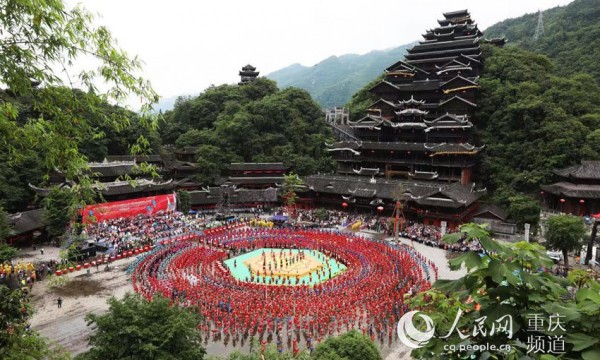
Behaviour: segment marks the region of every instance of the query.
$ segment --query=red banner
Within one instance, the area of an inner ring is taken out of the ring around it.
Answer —
[[[161,195],[141,198],[128,200],[104,203],[86,206],[83,211],[82,217],[84,223],[107,220],[110,219],[135,216],[141,214],[145,214],[150,215],[160,211],[175,211],[176,207],[176,194],[170,194],[168,195]]]

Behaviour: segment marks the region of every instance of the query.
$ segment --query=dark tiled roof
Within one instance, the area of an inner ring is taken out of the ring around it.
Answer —
[[[236,189],[230,197],[230,203],[234,204],[251,203],[257,202],[272,203],[277,201],[277,190],[273,188],[258,190],[248,189]],[[191,205],[204,205],[217,204],[221,199],[221,189],[218,187],[211,187],[205,190],[191,191],[189,192]]]
[[[488,215],[491,215],[501,220],[501,221],[505,221],[508,217],[508,213],[504,210],[498,206],[493,204],[482,204],[479,209],[473,216],[474,217],[483,217],[485,218],[490,216]]]
[[[144,162],[155,163],[164,162],[161,156],[157,154],[151,154],[149,155],[107,155],[106,158],[107,161],[129,161]]]
[[[95,190],[103,195],[108,196],[138,193],[148,191],[170,190],[175,188],[176,183],[171,180],[163,182],[159,182],[143,179],[138,179],[130,181],[119,181],[100,183],[92,185]],[[41,188],[28,184],[39,196],[46,197],[50,192],[52,188]],[[61,187],[68,187],[70,184],[62,184]]]
[[[88,164],[90,169],[89,171],[92,175],[102,177],[117,177],[134,173],[136,164],[132,161],[118,161],[116,162],[92,163]]]
[[[184,187],[201,186],[202,184],[194,180],[189,177],[185,177],[177,181],[176,182],[176,186],[179,187]]]
[[[557,174],[562,177],[578,179],[589,179],[600,180],[600,161],[582,161],[581,164],[572,166],[564,169],[559,169],[553,171]]]
[[[197,164],[195,163],[179,161],[174,161],[176,162],[172,163],[171,168],[177,170],[191,170],[189,171],[197,170],[198,168]]]
[[[142,192],[151,191],[170,190],[175,188],[175,183],[171,180],[163,182],[157,182],[143,179],[139,179],[132,182],[124,181],[119,181],[108,183],[104,183],[97,187],[97,189],[103,196],[112,196],[124,194],[140,193]]]
[[[283,176],[275,177],[257,176],[255,177],[230,177],[223,183],[236,185],[245,184],[281,184],[285,181]]]
[[[250,171],[254,170],[273,171],[285,171],[288,169],[283,163],[279,162],[272,163],[231,163],[229,167],[230,170],[239,171]]]
[[[442,57],[450,55],[471,54],[476,54],[480,52],[479,46],[474,46],[472,47],[455,49],[451,49],[435,51],[415,53],[405,55],[406,59],[412,60],[438,57]]]
[[[374,183],[369,178],[354,176],[339,176],[313,175],[303,178],[304,182],[315,192],[335,194],[342,196],[352,196],[370,198],[376,197],[390,202],[394,200],[395,193],[400,186],[405,190],[404,199],[413,201],[420,205],[427,205],[454,208],[470,205],[483,195],[485,191],[471,191],[472,187],[468,185],[462,185],[458,183],[411,181],[387,180],[378,180]]]
[[[178,154],[189,155],[196,154],[197,150],[199,149],[199,147],[195,147],[187,146],[189,147],[180,148],[175,150],[175,153]]]
[[[392,109],[397,109],[399,104],[396,104],[390,101],[380,98],[380,99],[368,106],[368,109],[377,108],[383,105],[384,107],[386,106]]]
[[[439,80],[435,79],[429,80],[420,80],[414,81],[410,83],[404,84],[396,84],[395,86],[399,91],[404,92],[428,91],[435,90],[439,89],[440,85]]]
[[[477,107],[477,105],[476,104],[462,98],[463,97],[457,96],[453,96],[453,97],[444,101],[439,104],[439,107],[443,107],[444,105],[454,101],[460,101],[468,105],[473,107]]]
[[[455,82],[462,82],[471,85],[477,86],[478,84],[474,81],[464,77],[460,75],[458,75],[453,78],[441,84],[442,87],[452,83]]]
[[[10,214],[8,217],[9,224],[11,225],[11,235],[17,235],[31,231],[39,229],[44,227],[42,220],[43,209],[36,209],[32,210],[14,214]]]
[[[476,44],[479,40],[479,38],[472,39],[468,39],[449,41],[440,41],[423,44],[417,45],[411,49],[407,50],[410,53],[422,51],[428,51],[436,49],[441,49],[451,47],[467,46],[472,46]]]
[[[446,19],[450,19],[458,17],[464,17],[469,16],[469,13],[467,9],[463,9],[465,10],[461,10],[448,12],[443,13],[443,14]]]
[[[438,152],[453,152],[478,151],[482,149],[482,147],[477,147],[470,144],[442,143],[421,143],[399,142],[374,142],[365,141],[361,142],[337,142],[330,146],[334,149],[336,148],[341,149],[347,148],[355,150],[384,150],[407,151]]]
[[[589,199],[600,199],[600,184],[596,185],[579,184],[575,184],[567,182],[558,182],[558,183],[547,185],[542,185],[541,187],[543,190],[558,196],[562,196],[570,198]]]

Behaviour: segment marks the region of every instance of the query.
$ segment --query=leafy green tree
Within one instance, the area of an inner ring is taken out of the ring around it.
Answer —
[[[525,223],[529,223],[535,235],[537,231],[540,215],[541,208],[538,201],[528,196],[522,195],[516,195],[508,198],[509,205],[508,210],[509,216],[516,221],[518,227],[522,230]]]
[[[546,225],[547,227],[545,234],[546,242],[547,246],[553,249],[557,249],[563,251],[564,262],[565,266],[568,266],[568,253],[571,251],[581,250],[586,232],[585,226],[581,218],[571,215],[556,215],[550,217],[547,221]]]
[[[75,213],[74,203],[75,199],[72,192],[68,189],[54,187],[49,194],[43,201],[44,208],[43,206],[42,218],[49,236],[53,238],[58,238],[65,234],[68,224],[72,220]]]
[[[338,337],[330,337],[318,345],[312,355],[312,358],[316,359],[337,360],[372,360],[383,359],[379,351],[373,341],[365,335],[361,334],[354,330],[352,331],[345,333]]]
[[[298,198],[296,192],[299,186],[303,184],[302,180],[298,176],[298,175],[293,172],[284,176],[283,191],[283,196],[285,206],[292,208],[294,207],[296,202]]]
[[[350,100],[346,105],[350,113],[351,119],[354,121],[358,120],[363,117],[369,105],[370,105],[377,100],[370,94],[368,90],[379,83],[385,78],[385,74],[381,74],[376,78],[366,85],[352,96]]]
[[[332,133],[326,124],[321,110],[304,90],[292,88],[278,90],[274,82],[260,77],[256,82],[242,86],[228,85],[207,88],[199,97],[182,99],[176,103],[175,108],[164,115],[164,128],[161,132],[164,143],[171,143],[176,130],[180,133],[174,142],[176,147],[191,146],[204,147],[197,154],[197,162],[201,171],[198,175],[198,180],[209,185],[226,172],[226,163],[235,161],[254,162],[283,162],[294,172],[303,175],[334,169],[331,158],[325,150],[325,143],[331,141]]]
[[[322,220],[327,220],[328,218],[327,210],[324,208],[319,208],[315,210],[314,214],[317,219]]]
[[[177,192],[177,203],[178,211],[182,212],[182,213],[187,215],[189,212],[191,207],[190,200],[191,202],[191,197],[188,191],[182,190],[181,190]]]
[[[198,147],[196,154],[196,162],[200,168],[200,172],[197,176],[197,180],[203,184],[208,185],[215,183],[218,178],[226,173],[229,163],[241,160],[235,154],[224,151],[217,146],[204,144]]]
[[[176,306],[171,306],[169,299],[157,294],[151,301],[147,301],[137,294],[126,294],[122,300],[112,298],[108,300],[109,306],[108,313],[101,315],[89,313],[86,317],[89,326],[93,325],[96,329],[89,339],[90,351],[80,357],[84,359],[155,359],[192,360],[203,359],[205,351],[202,347],[197,327],[199,320],[199,315],[192,311]]]
[[[11,229],[8,218],[8,215],[0,205],[0,244],[3,244],[6,240],[6,239],[10,234]]]
[[[109,100],[122,105],[131,94],[143,101],[142,114],[148,114],[150,103],[157,100],[157,95],[147,81],[137,75],[141,68],[139,59],[128,57],[125,52],[114,46],[115,42],[110,33],[105,27],[94,27],[92,16],[79,6],[69,10],[61,0],[49,1],[33,0],[29,1],[7,0],[0,5],[0,30],[3,35],[0,41],[0,83],[7,87],[0,102],[0,139],[11,139],[3,160],[15,167],[26,163],[27,153],[44,154],[38,158],[43,175],[58,169],[69,179],[79,178],[80,189],[89,188],[90,181],[86,181],[81,170],[86,168],[87,159],[79,149],[79,143],[84,139],[96,139],[103,135],[86,116],[93,113],[99,116],[99,123],[115,129],[125,128],[131,119],[127,116],[118,114],[106,115],[98,109]],[[138,141],[129,148],[134,153],[146,151],[143,141]],[[80,66],[79,62],[83,57],[94,58],[95,67]],[[156,122],[144,115],[140,117],[140,126],[151,126]],[[30,106],[25,108],[17,99],[27,98]],[[73,94],[76,87],[82,89]],[[74,192],[79,195],[79,188]]]
[[[28,303],[23,296],[20,290],[12,290],[3,285],[0,285],[0,326],[0,358],[8,360],[40,360],[44,359],[53,360],[66,360],[71,359],[69,355],[61,349],[54,346],[50,347],[48,343],[34,331],[26,328],[31,311]]]
[[[408,302],[410,309],[421,311],[432,319],[435,325],[434,336],[419,349],[413,350],[411,354],[414,358],[429,359],[475,358],[480,359],[537,359],[550,360],[559,358],[547,353],[528,351],[533,345],[532,339],[541,338],[544,342],[555,338],[564,342],[564,353],[559,357],[566,359],[598,359],[600,355],[600,329],[596,325],[600,310],[600,285],[591,279],[574,293],[566,291],[566,287],[573,284],[566,279],[554,276],[544,270],[552,267],[552,262],[547,256],[543,247],[537,244],[524,242],[504,245],[493,240],[483,226],[475,224],[466,224],[460,227],[461,232],[444,236],[445,242],[456,243],[465,232],[467,241],[478,241],[483,249],[483,253],[468,252],[450,261],[451,268],[455,270],[465,266],[468,272],[465,276],[455,280],[438,280],[431,289],[418,295]],[[483,350],[460,350],[459,344],[464,347],[486,344]],[[425,326],[419,321],[415,325],[423,331]],[[509,351],[500,347],[510,345]],[[554,325],[549,325],[552,316]],[[555,326],[558,320],[561,326]]]
[[[2,264],[12,259],[17,256],[19,250],[15,248],[6,244],[0,244],[0,264]]]

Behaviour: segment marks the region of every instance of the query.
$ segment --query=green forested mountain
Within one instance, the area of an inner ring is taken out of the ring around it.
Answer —
[[[306,90],[322,108],[331,108],[337,106],[342,106],[347,103],[353,94],[380,74],[388,66],[404,56],[406,49],[413,44],[406,44],[393,49],[380,51],[372,51],[364,55],[350,54],[337,57],[332,56],[311,67],[294,64],[265,76],[270,79],[275,80],[280,88],[292,86]]]
[[[296,88],[278,89],[274,81],[259,77],[256,81],[242,86],[234,85],[224,85],[210,87],[198,96],[178,99],[173,110],[164,113],[164,122],[159,125],[163,143],[173,144],[177,147],[198,146],[196,161],[202,170],[197,180],[203,183],[210,184],[224,172],[230,162],[284,162],[291,170],[303,175],[332,169],[331,159],[323,152],[324,144],[332,136],[331,131],[324,121],[324,116],[319,107],[306,91]]]
[[[476,117],[479,141],[486,145],[481,159],[480,178],[488,187],[493,197],[499,202],[509,205],[512,198],[521,194],[537,194],[539,186],[552,181],[552,170],[577,163],[583,159],[596,160],[600,158],[600,87],[593,77],[587,74],[576,74],[571,76],[557,75],[557,68],[548,57],[514,47],[499,48],[485,47],[485,68],[479,83],[478,112]]]
[[[543,33],[534,41],[534,36],[538,22],[539,14],[529,14],[516,18],[503,21],[492,26],[485,31],[485,37],[492,37],[505,36],[508,40],[507,47],[515,46],[549,56],[555,63],[555,72],[559,75],[568,75],[580,72],[591,74],[596,80],[600,80],[600,66],[598,66],[598,58],[600,58],[600,0],[576,0],[566,6],[553,8],[543,12]]]

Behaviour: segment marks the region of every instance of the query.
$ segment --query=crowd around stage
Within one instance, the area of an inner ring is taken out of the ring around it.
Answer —
[[[299,341],[302,334],[309,348],[311,343],[331,334],[356,329],[381,340],[394,337],[396,322],[406,309],[403,304],[405,297],[428,288],[437,277],[437,269],[433,263],[409,247],[371,241],[363,236],[333,230],[271,229],[258,229],[241,228],[208,234],[191,241],[183,241],[168,247],[160,247],[134,265],[133,276],[134,289],[149,298],[158,291],[185,306],[196,306],[204,319],[200,327],[207,336],[230,336],[239,338],[255,335],[273,336],[279,340]],[[242,253],[259,248],[292,248],[315,249],[344,264],[348,268],[345,272],[323,283],[312,285],[280,286],[241,281],[229,275],[229,270],[221,264],[231,251]]]
[[[326,210],[323,214],[322,210],[297,210],[294,219],[296,223],[309,223],[317,226],[314,227],[323,228],[349,227],[358,223],[360,224],[360,229],[382,232],[387,232],[391,230],[389,226],[389,218],[380,216],[361,214],[352,214],[342,211]]]
[[[159,241],[178,238],[185,235],[199,232],[203,227],[204,220],[194,217],[186,216],[179,212],[166,212],[162,211],[155,214],[149,215],[143,214],[127,218],[121,218],[106,220],[96,223],[91,223],[86,226],[82,233],[83,237],[104,244],[116,253],[121,253],[140,247],[153,245]]]
[[[204,214],[198,213],[194,216],[187,216],[178,212],[161,212],[151,215],[138,215],[134,217],[114,219],[88,224],[84,230],[82,235],[107,246],[113,252],[119,254],[139,247],[155,245],[158,241],[173,239],[192,234],[200,234],[211,219]],[[310,228],[331,228],[359,230],[367,230],[393,236],[393,224],[390,218],[376,215],[358,214],[352,214],[341,211],[328,210],[324,212],[317,210],[297,210],[288,222],[276,224],[277,227]],[[468,244],[461,241],[455,244],[447,244],[442,240],[441,229],[436,226],[410,222],[400,232],[401,236],[426,245],[439,248],[445,248],[451,251],[459,251],[482,250],[478,243],[472,242]],[[238,220],[247,221],[268,217],[270,215],[257,212],[251,212]],[[283,210],[277,209],[274,214],[282,214]]]

